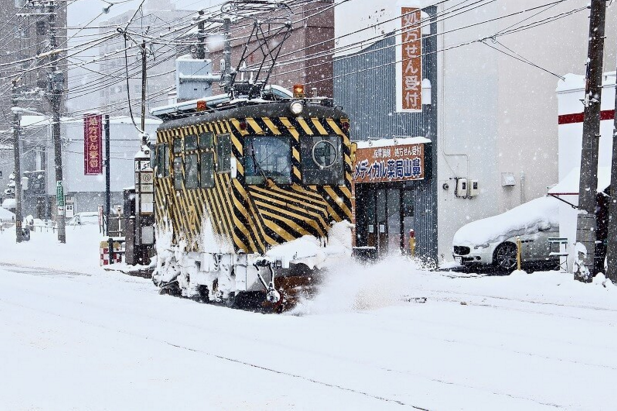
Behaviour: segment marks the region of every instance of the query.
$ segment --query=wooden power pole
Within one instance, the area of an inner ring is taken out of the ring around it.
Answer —
[[[601,102],[606,6],[606,0],[591,0],[587,69],[586,74],[585,103],[582,142],[579,189],[579,213],[577,219],[577,226],[576,241],[586,248],[583,269],[577,270],[574,274],[575,279],[585,282],[590,282],[595,272],[594,268],[596,232],[597,228],[595,212],[596,205],[597,183],[598,150],[600,134],[600,124]]]

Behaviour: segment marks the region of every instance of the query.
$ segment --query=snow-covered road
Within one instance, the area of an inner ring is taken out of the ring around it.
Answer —
[[[14,245],[7,236],[0,235],[0,352],[0,410],[156,410],[161,409],[264,410],[274,408],[288,410],[380,410],[385,409],[476,410],[613,410],[617,400],[613,382],[617,377],[617,290],[597,284],[585,285],[573,282],[568,274],[542,273],[504,277],[484,277],[420,271],[403,259],[394,258],[368,268],[353,265],[334,273],[316,300],[300,306],[294,314],[265,315],[212,306],[158,294],[150,281],[101,270],[81,256],[65,262],[65,268],[45,260],[45,251],[29,259],[19,255],[27,248],[37,249],[35,236],[30,244]]]

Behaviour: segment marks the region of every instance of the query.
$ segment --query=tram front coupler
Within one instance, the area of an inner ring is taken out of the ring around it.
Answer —
[[[276,290],[275,285],[275,273],[274,269],[277,267],[281,267],[280,261],[273,261],[267,258],[261,257],[255,261],[254,265],[257,270],[257,275],[260,281],[266,290],[266,300],[270,303],[274,304],[279,302],[281,299],[281,294]],[[262,268],[267,268],[270,273],[270,281],[266,282],[263,277],[261,271]]]

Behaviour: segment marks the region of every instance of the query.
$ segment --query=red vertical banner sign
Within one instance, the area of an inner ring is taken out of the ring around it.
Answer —
[[[84,175],[95,175],[102,174],[102,116],[98,115],[86,114],[84,117]]]
[[[397,71],[397,107],[398,111],[411,111],[416,112],[422,110],[422,40],[421,17],[421,10],[416,8],[401,7],[401,29],[399,53],[399,67]]]

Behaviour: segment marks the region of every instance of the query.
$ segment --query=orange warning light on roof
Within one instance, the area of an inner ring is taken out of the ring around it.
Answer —
[[[198,102],[197,100],[197,111],[203,111],[207,110],[207,102],[203,100],[199,100]]]
[[[297,84],[293,86],[293,97],[296,98],[304,98],[305,96],[305,90],[304,85],[298,84]]]

